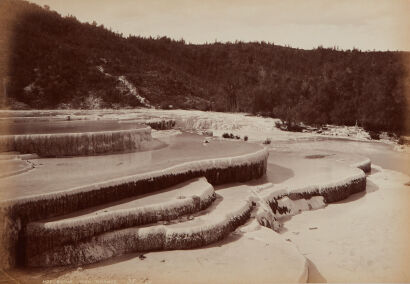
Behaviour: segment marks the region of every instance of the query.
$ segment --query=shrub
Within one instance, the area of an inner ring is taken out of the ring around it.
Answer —
[[[244,136],[244,141],[248,141],[248,136]]]
[[[380,134],[377,132],[373,131],[369,131],[369,136],[370,134],[371,139],[376,140],[380,140]]]
[[[403,145],[404,143],[404,139],[401,137],[399,138],[397,143],[400,145]]]
[[[292,124],[288,125],[287,129],[288,131],[297,132],[303,132],[301,131],[305,129],[305,128],[297,124]]]
[[[270,144],[271,144],[271,139],[270,138],[266,138],[264,142],[262,143],[267,145]]]
[[[280,121],[275,121],[275,127],[281,129],[282,125],[282,122]]]
[[[240,139],[240,136],[235,136],[234,134],[230,133],[223,133],[222,137],[225,138],[229,139],[233,139],[237,138],[235,139]]]

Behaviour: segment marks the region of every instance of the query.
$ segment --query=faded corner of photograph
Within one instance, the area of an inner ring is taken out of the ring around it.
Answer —
[[[310,282],[377,283],[410,282],[410,16],[410,0],[319,0],[305,1],[257,0],[253,1],[123,0],[0,0],[0,283],[222,283],[281,283]]]

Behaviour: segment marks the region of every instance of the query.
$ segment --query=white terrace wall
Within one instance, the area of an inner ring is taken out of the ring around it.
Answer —
[[[25,259],[25,247],[24,236],[27,223],[38,220],[70,213],[86,208],[103,204],[126,198],[160,190],[197,177],[206,177],[209,183],[213,185],[235,182],[243,182],[261,177],[266,173],[268,152],[265,148],[256,152],[234,157],[229,157],[188,162],[158,171],[124,177],[100,183],[75,188],[64,191],[9,200],[0,201],[0,221],[5,224],[0,236],[0,263],[6,266],[14,266],[17,260]]]
[[[13,151],[17,151],[21,153],[35,153],[41,156],[47,157],[52,156],[69,156],[92,155],[128,151],[137,151],[143,149],[145,145],[152,140],[151,133],[151,127],[146,128],[114,131],[75,133],[38,134],[16,135],[0,135],[0,152]]]

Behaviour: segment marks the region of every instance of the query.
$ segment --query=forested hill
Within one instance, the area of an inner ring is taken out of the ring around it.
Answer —
[[[194,45],[165,38],[143,38],[136,36],[125,37],[111,31],[96,23],[81,23],[74,17],[62,17],[55,12],[21,0],[1,0],[0,5],[0,44],[9,40],[8,69],[3,68],[3,85],[2,92],[6,91],[8,107],[57,108],[95,108],[151,106],[165,108],[190,108],[206,110],[260,112],[291,121],[312,124],[332,123],[337,124],[359,124],[374,130],[389,130],[398,132],[402,130],[410,112],[406,99],[406,90],[410,90],[410,82],[406,72],[405,62],[409,62],[410,54],[405,52],[364,52],[357,50],[340,51],[335,49],[318,48],[314,50],[304,50],[264,43],[216,43],[201,45]],[[5,65],[5,56],[0,59]]]

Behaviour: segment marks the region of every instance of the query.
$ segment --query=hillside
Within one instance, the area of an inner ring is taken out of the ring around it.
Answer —
[[[74,108],[144,106],[140,97],[148,99],[150,105],[160,106],[178,101],[180,107],[196,107],[205,109],[208,101],[202,98],[208,96],[205,89],[195,79],[150,55],[141,51],[120,35],[112,32],[96,24],[82,24],[73,17],[62,18],[59,14],[20,0],[6,0],[1,3],[2,13],[8,17],[6,27],[12,29],[11,50],[9,61],[9,82],[6,96],[35,108],[73,107]]]
[[[409,62],[409,52],[364,52],[357,50],[340,51],[336,49],[318,48],[314,50],[304,50],[264,43],[216,43],[201,45],[194,45],[165,38],[143,38],[136,36],[126,37],[111,31],[96,23],[81,23],[74,17],[62,17],[55,12],[21,0],[3,0],[0,4],[1,13],[0,28],[6,30],[0,34],[0,42],[6,50],[5,42],[9,39],[9,55],[2,58],[2,75],[7,96],[6,103],[13,108],[23,105],[33,108],[106,108],[150,106],[164,108],[180,108],[225,111],[261,112],[293,122],[316,124],[330,123],[351,125],[357,122],[369,129],[402,132],[410,111],[406,99],[406,90],[410,90],[410,83],[404,62]]]

